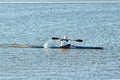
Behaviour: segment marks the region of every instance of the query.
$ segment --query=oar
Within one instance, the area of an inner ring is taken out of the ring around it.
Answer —
[[[71,41],[83,42],[83,40],[79,39],[75,40],[67,39]],[[61,38],[53,37],[51,38],[54,40],[61,40]]]
[[[62,38],[52,37],[53,40],[60,40]]]
[[[71,41],[83,42],[83,40],[80,39],[77,39],[77,40],[70,40]],[[69,39],[68,39],[69,40]]]

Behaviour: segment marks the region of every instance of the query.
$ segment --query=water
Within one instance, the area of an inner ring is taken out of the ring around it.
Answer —
[[[27,2],[25,1],[30,2],[54,2],[52,1],[57,2],[61,2],[58,0],[33,0],[35,1],[31,0],[17,0],[17,2]],[[3,0],[5,1],[0,0],[0,2],[14,2],[12,1],[16,2],[16,0]],[[75,1],[79,1],[77,2],[82,1],[98,1],[96,0],[74,0]],[[101,1],[120,1],[118,0],[98,0]],[[73,0],[61,0],[61,1],[65,2],[63,1],[68,1],[71,2],[69,1],[73,2]]]
[[[54,2],[52,1],[57,2],[61,2],[59,1],[67,2],[65,1],[71,2],[69,1],[73,2],[73,0],[60,0],[61,1],[57,0],[17,0],[17,2],[27,2],[25,1],[30,2]],[[75,1],[79,1],[77,2],[82,1],[120,1],[118,0],[74,0]],[[0,0],[2,2],[16,2],[16,0],[3,0],[5,1]]]
[[[120,53],[119,55],[120,49],[119,43],[120,37],[120,10],[120,4],[86,4],[0,4],[0,61],[0,79],[3,80],[120,80]],[[70,42],[75,45],[88,46],[100,46],[105,48],[102,50],[92,50],[72,49],[68,50],[64,49],[49,49],[35,48],[31,48],[31,46],[43,46],[47,42],[51,42],[59,45],[60,41],[51,41],[51,37],[53,36],[62,38],[65,34],[71,39],[83,39],[83,43],[74,42]]]

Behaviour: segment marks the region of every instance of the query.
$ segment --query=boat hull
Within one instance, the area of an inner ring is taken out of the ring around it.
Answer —
[[[57,49],[103,49],[103,47],[97,47],[85,46],[75,46],[68,48],[63,48],[56,46],[52,46],[48,48]]]

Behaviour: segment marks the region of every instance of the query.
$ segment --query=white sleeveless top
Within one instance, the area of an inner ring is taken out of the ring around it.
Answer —
[[[62,40],[61,43],[62,44],[59,46],[63,46],[68,44],[68,41],[64,40]]]

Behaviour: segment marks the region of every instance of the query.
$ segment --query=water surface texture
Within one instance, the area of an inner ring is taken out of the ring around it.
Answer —
[[[120,42],[120,4],[0,4],[0,80],[120,80]],[[69,39],[83,39],[83,42],[78,42],[72,41],[74,42],[70,42],[75,45],[88,46],[97,46],[104,47],[104,50],[72,49],[48,49],[36,48],[32,48],[29,46],[43,46],[45,42],[50,42],[55,43],[59,46],[59,40],[52,41],[50,37],[58,37],[62,38],[65,35],[67,35]]]
[[[120,0],[0,0],[0,2],[54,2],[52,1],[56,2],[65,1],[63,2],[69,1],[67,2],[79,1],[77,2],[82,1],[120,1]]]

